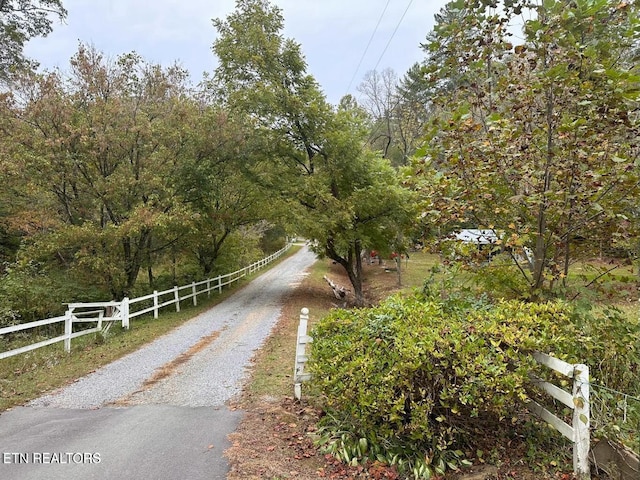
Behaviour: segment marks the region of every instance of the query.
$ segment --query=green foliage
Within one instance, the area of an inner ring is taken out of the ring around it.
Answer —
[[[314,78],[306,72],[307,66],[299,44],[283,36],[284,20],[281,9],[265,0],[238,0],[234,11],[224,19],[213,20],[219,35],[212,48],[220,60],[210,87],[221,96],[232,113],[250,119],[261,140],[255,156],[245,167],[259,184],[269,189],[275,202],[285,204],[287,217],[300,234],[316,242],[318,253],[330,257],[344,268],[352,284],[357,303],[364,304],[362,269],[360,261],[362,250],[368,248],[383,249],[396,240],[409,221],[412,202],[411,193],[401,187],[401,180],[389,163],[365,147],[368,126],[363,111],[348,97],[335,110],[326,100]]]
[[[470,270],[471,275],[474,282],[481,291],[485,292],[493,298],[497,299],[502,298],[513,298],[518,299],[527,298],[530,294],[529,289],[529,285],[519,271],[512,256],[508,254],[501,254],[492,258],[490,262],[477,268]],[[521,265],[521,269],[526,267]]]
[[[63,314],[65,310],[64,303],[76,301],[79,297],[86,301],[99,300],[104,300],[106,292],[94,286],[84,278],[65,271],[48,271],[40,265],[33,263],[29,263],[24,265],[11,267],[0,279],[0,304],[2,308],[0,312],[0,327],[43,319]]]
[[[542,315],[547,325],[553,321],[566,321],[567,313],[562,305],[539,306],[519,304],[503,304],[489,311],[468,312],[465,316],[445,303],[415,297],[406,299],[394,297],[375,308],[350,312],[336,311],[321,321],[315,330],[311,369],[314,389],[322,395],[327,415],[324,424],[332,430],[346,427],[356,436],[331,438],[332,448],[339,446],[348,452],[354,446],[347,440],[365,438],[373,447],[374,457],[397,466],[401,471],[410,472],[414,469],[425,472],[420,478],[429,478],[429,474],[442,473],[448,461],[451,468],[458,468],[456,451],[466,448],[477,422],[491,418],[495,421],[512,413],[516,404],[527,396],[523,383],[532,362],[524,353],[540,348],[543,342],[536,329]],[[518,314],[516,322],[510,318],[513,313]]]
[[[66,262],[77,262],[91,270],[100,271],[105,264],[110,269],[101,273],[113,295],[119,297],[129,293],[134,286],[144,258],[153,245],[153,238],[174,221],[176,198],[169,181],[175,173],[176,155],[181,148],[176,133],[177,119],[186,117],[186,103],[183,99],[185,73],[177,67],[164,68],[149,64],[136,54],[122,55],[112,62],[93,48],[80,45],[77,53],[72,57],[68,76],[61,72],[22,76],[13,86],[11,98],[23,98],[22,102],[10,102],[7,106],[11,141],[7,143],[19,194],[26,198],[21,209],[11,213],[23,232],[38,233],[38,240]],[[74,234],[89,240],[86,248],[73,241]],[[74,255],[64,258],[63,252],[68,251]],[[110,268],[119,270],[115,276]]]
[[[10,262],[15,259],[15,255],[18,250],[20,244],[20,240],[18,236],[6,230],[0,224],[0,272],[3,270],[2,263],[6,262]]]
[[[503,301],[495,304],[452,296],[444,301],[434,297],[413,296],[408,298],[392,297],[377,307],[352,311],[336,310],[320,321],[312,334],[314,340],[310,365],[312,389],[327,414],[322,420],[319,441],[329,452],[350,463],[377,460],[397,466],[400,471],[422,479],[462,465],[465,457],[461,452],[474,451],[482,431],[505,427],[523,410],[524,401],[532,394],[528,374],[536,365],[530,353],[540,351],[553,354],[572,363],[585,362],[611,372],[606,380],[623,387],[630,377],[637,379],[638,336],[640,329],[637,323],[627,328],[621,317],[610,316],[588,318],[562,302],[540,304]],[[630,330],[611,346],[610,338],[626,328]]]
[[[260,247],[262,251],[266,254],[270,254],[275,252],[279,250],[285,246],[287,240],[286,235],[285,229],[281,226],[275,226],[267,230],[262,237],[260,243]]]
[[[569,267],[576,258],[586,258],[602,246],[629,246],[637,225],[635,201],[638,192],[637,129],[638,63],[631,60],[637,38],[638,4],[613,1],[545,1],[538,5],[518,0],[501,4],[463,0],[447,5],[425,47],[428,56],[424,70],[437,114],[427,129],[424,147],[414,164],[416,188],[423,192],[423,210],[427,221],[437,225],[448,222],[452,229],[464,224],[504,230],[504,246],[531,249],[532,266],[517,271],[529,284],[527,297],[545,296],[543,292],[566,287]],[[522,15],[531,19],[524,21],[522,35],[512,35],[512,27]],[[514,45],[515,38],[521,38],[522,44]]]
[[[260,242],[262,238],[262,231],[254,228],[244,228],[237,231],[232,234],[227,241],[225,247],[221,252],[220,256],[216,265],[215,274],[224,274],[232,272],[244,267],[264,257],[264,253],[260,247]]]
[[[148,279],[147,292],[158,285],[174,285],[180,275],[198,279],[227,267],[217,264],[226,240],[241,229],[250,229],[272,215],[265,191],[249,180],[241,166],[254,152],[246,140],[252,130],[248,120],[238,115],[233,118],[205,92],[190,90],[186,73],[177,66],[163,67],[146,62],[134,52],[109,61],[96,49],[81,44],[70,62],[70,70],[22,75],[0,99],[0,130],[7,133],[0,138],[0,172],[6,176],[6,192],[0,193],[0,255],[10,254],[14,238],[23,240],[17,259],[22,264],[33,262],[78,276],[117,299],[135,294],[142,271]],[[161,278],[156,282],[155,268]]]
[[[19,69],[33,64],[23,56],[23,48],[29,39],[39,36],[47,36],[52,30],[52,23],[51,14],[55,15],[62,21],[66,17],[67,13],[63,6],[61,0],[3,0],[0,4],[0,80],[5,80]]]

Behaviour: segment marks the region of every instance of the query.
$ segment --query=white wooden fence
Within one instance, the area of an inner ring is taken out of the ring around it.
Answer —
[[[85,335],[102,331],[106,332],[113,323],[120,322],[124,329],[129,329],[131,319],[152,312],[156,319],[161,308],[174,304],[177,312],[180,312],[180,302],[191,299],[193,305],[197,306],[197,296],[205,294],[210,295],[212,291],[221,292],[223,287],[231,284],[252,273],[261,269],[281,256],[292,246],[289,242],[284,248],[244,268],[228,274],[178,287],[159,292],[155,291],[151,294],[136,298],[130,299],[126,297],[121,301],[78,303],[67,304],[68,308],[63,316],[16,325],[0,329],[0,336],[16,332],[59,323],[64,323],[64,334],[59,336],[11,350],[0,352],[0,359],[6,358],[59,342],[64,342],[64,348],[66,352],[70,352],[72,339]],[[96,327],[73,332],[73,325],[78,323],[95,323]],[[151,302],[151,306],[136,309],[136,305],[143,304]]]
[[[569,408],[573,409],[572,424],[568,424],[534,401],[530,402],[529,409],[560,432],[564,436],[573,442],[573,461],[574,473],[579,480],[587,480],[591,478],[590,474],[589,457],[590,442],[589,371],[588,366],[581,364],[571,364],[539,352],[533,355],[537,362],[560,373],[565,376],[573,379],[572,394],[533,375],[532,380],[537,386]]]

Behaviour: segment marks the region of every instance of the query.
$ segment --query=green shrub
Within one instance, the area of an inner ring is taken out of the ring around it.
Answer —
[[[82,300],[86,301],[99,300],[104,298],[105,293],[99,289],[90,285],[82,278],[78,278],[69,271],[48,271],[33,263],[29,263],[21,266],[11,266],[0,278],[0,302],[3,306],[0,310],[0,327],[39,320],[63,314],[66,308],[65,303]]]
[[[518,266],[510,255],[505,252],[492,258],[491,262],[471,270],[474,281],[481,291],[488,292],[493,298],[523,299],[530,296],[530,286],[525,277],[520,270],[521,267],[525,270],[529,268],[523,265]]]
[[[564,340],[564,330],[557,325],[569,325],[570,309],[562,303],[540,305],[515,302],[503,302],[495,306],[475,304],[471,309],[455,308],[459,303],[426,300],[417,296],[409,298],[393,297],[376,308],[349,311],[337,310],[321,321],[315,329],[310,370],[313,375],[312,386],[328,415],[322,421],[323,440],[330,451],[346,461],[378,460],[397,466],[399,470],[421,478],[428,478],[433,472],[442,473],[446,467],[455,468],[463,462],[462,450],[469,445],[478,424],[497,421],[513,414],[527,397],[525,382],[533,361],[527,354],[535,350],[549,350],[548,345]],[[345,429],[349,434],[334,434]]]
[[[487,429],[494,430],[501,423],[506,427],[521,412],[530,393],[529,371],[537,367],[529,353],[537,351],[553,354],[571,363],[585,363],[596,366],[593,372],[605,372],[615,386],[629,385],[629,374],[637,379],[637,353],[639,328],[610,313],[596,317],[577,313],[569,304],[558,302],[540,304],[505,301],[492,305],[482,301],[454,298],[444,301],[415,296],[409,298],[393,297],[377,307],[350,311],[336,310],[320,321],[312,333],[314,340],[309,368],[312,373],[311,390],[326,413],[321,421],[318,441],[325,449],[347,463],[379,461],[395,466],[404,474],[423,479],[465,463],[463,451],[474,451],[476,440],[482,440]],[[628,375],[628,365],[636,365]]]

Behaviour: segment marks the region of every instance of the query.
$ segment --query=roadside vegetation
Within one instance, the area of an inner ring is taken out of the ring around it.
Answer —
[[[543,427],[536,434],[524,402],[531,398],[543,404],[549,403],[532,387],[529,375],[546,376],[531,355],[537,351],[552,354],[572,364],[583,363],[591,365],[590,382],[637,397],[640,392],[637,382],[640,356],[640,322],[608,307],[597,313],[579,311],[565,302],[525,303],[515,300],[492,302],[485,298],[420,294],[404,297],[390,297],[376,307],[367,310],[337,311],[325,318],[315,327],[311,383],[325,414],[320,423],[320,445],[348,464],[377,460],[397,467],[399,473],[417,478],[430,478],[476,461],[487,432],[504,429],[515,436],[543,437],[555,434]],[[637,449],[637,430],[640,420],[640,405],[631,405],[625,415],[612,401],[603,411],[594,410],[592,434],[594,438],[622,441]],[[556,452],[560,456],[571,452],[570,448]],[[594,406],[603,407],[594,395]],[[600,391],[592,385],[594,394]]]
[[[528,355],[538,349],[572,362],[585,362],[592,365],[592,382],[638,396],[639,326],[635,303],[630,305],[624,293],[587,311],[562,301],[538,304],[509,300],[502,303],[481,295],[472,273],[462,265],[443,266],[441,256],[416,251],[405,264],[403,286],[399,288],[393,261],[365,266],[369,297],[382,302],[366,309],[343,309],[324,280],[326,275],[338,283],[347,281],[330,261],[318,262],[304,282],[291,294],[276,329],[256,357],[252,378],[237,406],[248,412],[238,432],[232,436],[233,446],[227,453],[232,463],[231,478],[393,478],[414,477],[414,468],[419,478],[463,478],[467,472],[486,472],[487,478],[557,479],[571,477],[571,443],[532,414],[524,407],[527,398],[549,403],[529,385],[529,370],[551,379]],[[594,387],[592,397],[593,440],[610,437],[636,450],[640,408],[622,397]],[[313,380],[303,384],[303,402],[293,402],[292,375],[299,313],[302,307],[308,307],[314,342],[311,346]],[[608,478],[603,472],[593,478]],[[569,415],[568,408],[559,414]]]

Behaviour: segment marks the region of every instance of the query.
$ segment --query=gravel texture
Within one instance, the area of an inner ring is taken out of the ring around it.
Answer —
[[[108,405],[132,405],[155,404],[196,407],[207,406],[220,406],[239,393],[255,350],[265,341],[280,314],[284,295],[300,282],[316,257],[305,246],[300,251],[264,273],[223,302],[142,348],[102,368],[66,387],[30,402],[29,406],[67,408],[97,408]],[[130,328],[136,328],[133,320]]]

